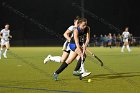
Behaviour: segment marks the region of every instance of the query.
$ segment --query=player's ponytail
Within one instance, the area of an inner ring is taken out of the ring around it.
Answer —
[[[79,18],[81,17],[77,16],[76,17],[74,20],[74,22],[77,20],[81,19]]]
[[[75,19],[78,20],[81,18],[78,16],[77,15]]]

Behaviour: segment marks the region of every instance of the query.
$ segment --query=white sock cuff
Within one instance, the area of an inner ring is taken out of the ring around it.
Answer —
[[[81,72],[85,72],[84,63],[81,63]]]
[[[58,62],[60,63],[61,61],[61,57],[59,56],[54,56],[50,57],[51,61]]]
[[[128,47],[129,47],[129,45],[125,46]]]

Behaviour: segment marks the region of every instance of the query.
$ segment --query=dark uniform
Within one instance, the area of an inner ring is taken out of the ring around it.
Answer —
[[[77,29],[78,33],[79,43],[82,48],[83,43],[86,41],[86,36],[88,29],[87,31],[87,27],[86,26],[85,31],[81,31],[81,30],[78,26]],[[74,38],[73,36],[70,42],[69,46],[72,51],[75,51],[76,47],[77,49]]]

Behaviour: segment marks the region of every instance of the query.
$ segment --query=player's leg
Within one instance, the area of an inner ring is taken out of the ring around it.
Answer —
[[[74,70],[74,71],[78,71],[80,69],[81,65],[81,57],[79,56],[76,57],[77,63],[77,64]]]
[[[73,61],[76,57],[77,55],[78,54],[73,51],[71,51],[69,56],[67,60],[66,61],[65,63],[64,61],[57,71],[53,74],[54,78],[54,80],[58,80],[58,74],[59,74]]]
[[[67,57],[68,58],[70,51],[63,51],[63,52],[62,56],[54,56],[48,55],[44,60],[44,64],[45,64],[49,61],[60,63],[64,63],[62,62],[66,61]]]
[[[1,41],[1,45],[0,54],[0,60],[1,58],[4,45],[3,45]]]
[[[63,49],[63,53],[61,58],[61,62],[65,62],[67,59],[69,55],[71,50],[69,46],[70,42],[69,44],[67,41],[65,43],[67,44],[62,45],[66,47],[64,51]]]
[[[131,50],[129,46],[129,44],[130,43],[126,42],[126,47],[129,53],[130,51],[131,53]]]
[[[54,56],[48,55],[44,60],[44,64],[48,63],[49,61],[56,62],[60,63],[61,61],[61,56]]]
[[[3,49],[6,43],[4,40],[1,40],[1,44],[0,55],[0,60],[1,58]]]
[[[110,39],[110,43],[109,47],[112,48],[112,41]]]
[[[70,53],[70,51],[63,51],[63,53],[61,59],[60,59],[62,63],[65,62],[68,57]]]
[[[74,71],[75,72],[79,71],[79,68],[81,70],[80,73],[86,72],[85,71],[84,65],[86,56],[84,57],[83,62],[81,62],[82,60],[80,56],[78,56],[76,57],[77,61],[78,61]]]
[[[86,53],[85,55],[84,53],[83,62],[81,62],[81,66],[80,69],[81,67],[80,71],[81,69],[80,73],[85,73],[86,72],[84,66],[85,61],[86,57]]]
[[[66,41],[63,46],[63,52],[62,56],[53,56],[49,55],[45,58],[44,63],[45,64],[49,61],[56,62],[61,63],[59,62],[64,62],[67,58],[70,52],[69,45],[70,44]],[[65,49],[65,50],[64,51],[64,49]]]
[[[44,63],[45,64],[49,61],[60,63],[63,63],[67,58],[69,54],[69,52],[63,51],[62,57],[60,56],[53,56],[49,55],[45,58]]]
[[[125,40],[123,40],[123,44],[124,43],[122,47],[121,52],[124,52],[125,44]]]
[[[82,77],[85,77],[91,74],[91,72],[87,72],[85,69],[84,65],[86,57],[86,53],[84,56],[84,59],[82,63],[81,61],[81,57],[79,56],[77,56],[76,60],[77,58],[77,62],[78,61],[74,71],[73,70],[73,75],[78,76],[82,74]],[[80,68],[80,72],[79,70]]]
[[[50,61],[60,63],[61,61],[61,56],[51,56],[49,57]]]
[[[73,72],[73,75],[77,76],[81,75],[80,71],[79,70],[81,66],[81,57],[79,56],[76,57],[77,61],[77,64]]]
[[[58,76],[58,74],[60,74],[69,64],[73,62],[73,61],[77,56],[78,54],[81,58],[82,57],[83,60],[83,53],[80,51],[79,51],[78,47],[77,49],[75,44],[71,44],[69,45],[71,50],[72,50],[69,55],[65,63],[64,61],[63,63],[59,68],[53,75],[55,80],[57,80]]]
[[[4,58],[7,58],[7,51],[9,50],[10,46],[9,42],[5,42],[6,49],[5,50],[3,54]]]
[[[110,47],[110,43],[108,41],[108,47]]]
[[[124,52],[125,44],[123,44],[121,51],[122,52]]]
[[[84,55],[82,53],[76,50],[75,51],[78,55],[77,59],[79,59],[79,63],[77,65],[75,70],[77,70],[79,67],[80,66],[81,69],[80,74],[82,74],[81,76],[83,77],[85,77],[91,74],[91,72],[87,72],[85,71],[84,64],[86,58],[86,54],[84,53]],[[81,62],[81,67],[79,63]],[[79,65],[79,66],[78,65]]]

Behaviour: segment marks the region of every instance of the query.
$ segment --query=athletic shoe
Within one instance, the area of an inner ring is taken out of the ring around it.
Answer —
[[[53,77],[56,82],[58,79],[58,74],[54,73],[53,72]]]
[[[76,76],[80,76],[82,74],[78,71],[73,71],[73,75]]]
[[[44,63],[45,65],[49,60],[50,62],[50,59],[51,55],[49,55],[45,58]]]
[[[81,76],[84,77],[88,76],[92,73],[90,72],[84,72],[84,74],[83,72]]]
[[[3,54],[4,58],[7,58],[6,54]]]
[[[80,70],[79,70],[81,74],[85,72],[89,72],[86,70],[85,71],[80,68]]]

